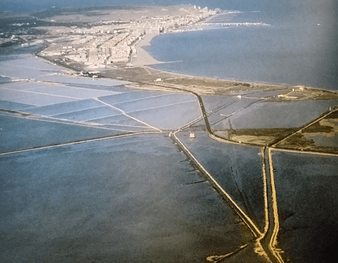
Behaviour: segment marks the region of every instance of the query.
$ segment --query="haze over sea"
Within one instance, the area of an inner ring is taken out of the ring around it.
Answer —
[[[187,74],[220,78],[283,84],[290,85],[304,85],[334,90],[338,90],[338,2],[334,0],[288,0],[284,1],[270,0],[244,1],[246,0],[206,0],[194,1],[174,0],[170,1],[158,0],[147,1],[135,0],[114,1],[102,0],[93,1],[81,0],[68,1],[62,0],[24,0],[3,0],[0,4],[2,10],[12,10],[20,11],[34,9],[49,8],[53,6],[84,6],[107,5],[191,4],[226,10],[235,10],[242,11],[229,21],[227,16],[220,16],[208,22],[263,22],[272,26],[233,27],[217,26],[208,26],[207,30],[191,32],[180,34],[166,34],[155,37],[147,51],[159,61],[178,61],[180,62],[155,65],[158,69]]]

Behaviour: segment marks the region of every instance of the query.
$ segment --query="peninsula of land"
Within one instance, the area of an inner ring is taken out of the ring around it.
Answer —
[[[336,245],[327,246],[337,235],[337,204],[338,92],[302,86],[291,86],[190,76],[156,70],[150,66],[159,62],[144,50],[154,36],[208,28],[208,19],[220,13],[227,15],[232,13],[189,5],[171,6],[84,8],[56,8],[22,14],[4,13],[1,19],[0,38],[0,165],[2,202],[1,207],[0,242],[6,262],[38,261],[55,262],[151,262],[318,262],[311,258],[334,255]],[[251,26],[247,23],[226,23],[226,26]],[[256,22],[253,26],[267,26]]]
[[[279,103],[291,101],[334,100],[338,98],[337,92],[302,86],[287,86],[209,78],[176,74],[153,69],[149,65],[163,63],[151,57],[143,48],[151,43],[152,38],[161,34],[197,30],[201,30],[209,23],[208,19],[219,14],[232,16],[234,12],[189,5],[178,6],[147,6],[125,7],[87,8],[78,9],[70,8],[57,8],[13,16],[8,15],[7,20],[11,22],[7,32],[2,32],[1,46],[6,47],[17,44],[26,47],[38,44],[44,47],[35,54],[53,63],[68,68],[70,74],[96,79],[101,77],[129,81],[128,88],[136,89],[184,92],[189,92],[199,96],[228,95],[241,97],[246,94],[270,91],[278,93],[263,100]],[[261,128],[257,129],[218,130],[214,132],[223,138],[260,145],[270,144],[295,131],[288,129],[279,129]],[[311,140],[298,140],[288,145],[292,148],[306,147],[313,148]],[[329,127],[317,129],[312,129],[312,132],[332,131],[337,126],[333,124]],[[236,23],[232,26],[248,26],[248,23]],[[253,26],[267,26],[263,22]],[[20,23],[16,21],[25,21]]]
[[[6,48],[19,43],[23,48],[38,44],[43,47],[35,54],[55,64],[68,68],[70,74],[97,79],[103,77],[120,80],[128,81],[127,87],[135,89],[183,92],[188,92],[201,96],[231,95],[240,98],[248,94],[271,91],[277,93],[273,96],[265,97],[264,100],[277,103],[286,102],[321,100],[338,100],[337,92],[302,86],[287,86],[209,78],[176,74],[153,69],[149,65],[163,63],[151,57],[143,48],[151,43],[152,38],[161,34],[197,30],[201,30],[210,23],[208,19],[219,14],[232,16],[234,12],[189,5],[177,6],[148,6],[126,7],[84,8],[56,8],[29,13],[12,15],[7,13],[4,18],[9,22],[6,33],[3,28],[1,46]],[[271,144],[289,134],[293,134],[294,129],[272,129],[268,128],[252,129],[234,129],[228,128],[215,131],[217,135],[227,139],[259,145]],[[298,140],[289,144],[291,148],[299,147],[314,148],[311,140]],[[312,129],[312,133],[330,132],[336,129],[336,124],[330,126]],[[228,26],[247,26],[251,23],[228,23]],[[253,26],[267,26],[263,23],[254,23]]]

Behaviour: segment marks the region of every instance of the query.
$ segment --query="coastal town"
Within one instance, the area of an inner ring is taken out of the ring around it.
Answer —
[[[121,16],[121,11],[118,13],[113,10],[107,20],[103,20],[92,22],[89,27],[72,26],[68,27],[48,27],[49,38],[45,39],[49,46],[40,53],[41,56],[50,58],[57,61],[61,61],[66,63],[75,62],[91,67],[105,67],[111,64],[126,63],[130,63],[132,58],[137,56],[135,45],[147,35],[153,35],[181,31],[184,26],[191,26],[212,16],[221,11],[217,9],[211,10],[206,7],[202,8],[198,6],[184,6],[180,7],[162,7],[160,13],[156,12],[150,7],[145,7],[132,10],[127,10],[132,14],[128,20]],[[57,17],[51,21],[58,22]]]
[[[160,62],[147,53],[152,38],[163,34],[220,28],[255,27],[275,29],[265,22],[236,22],[231,18],[240,12],[188,5],[173,6],[145,6],[58,8],[47,9],[18,14],[4,12],[0,29],[0,172],[2,200],[0,207],[0,241],[4,262],[206,262],[275,262],[329,262],[336,249],[337,225],[337,207],[338,95],[337,90],[328,90],[302,85],[289,85],[189,75],[160,70],[156,63],[180,63],[176,60]],[[232,56],[227,63],[234,65]]]

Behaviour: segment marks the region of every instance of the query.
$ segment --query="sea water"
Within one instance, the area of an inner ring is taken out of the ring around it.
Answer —
[[[236,10],[241,12],[230,15],[221,15],[207,22],[250,22],[263,22],[271,26],[241,26],[237,27],[217,26],[208,26],[202,31],[161,35],[155,38],[147,49],[156,59],[166,62],[177,61],[155,66],[159,69],[188,74],[238,80],[253,81],[291,85],[304,85],[334,90],[338,90],[338,29],[338,2],[334,0],[287,0],[283,1],[273,0],[257,0],[253,1],[241,0],[170,0],[118,0],[114,1],[98,0],[94,2],[87,0],[80,1],[52,0],[41,1],[37,0],[27,0],[24,5],[15,0],[8,1],[4,0],[0,9],[14,11],[67,6],[140,5],[155,5],[190,4],[203,7],[218,8],[225,10]]]
[[[204,26],[204,30],[180,33],[174,33],[159,35],[153,39],[150,46],[145,49],[158,60],[169,63],[154,65],[155,68],[172,72],[219,78],[291,85],[303,85],[333,90],[338,90],[338,44],[337,17],[338,5],[335,0],[313,1],[305,1],[301,0],[278,3],[274,1],[269,4],[256,5],[252,4],[246,5],[239,1],[226,1],[220,4],[222,9],[238,7],[237,13],[229,14],[223,13],[207,21],[210,25]],[[213,23],[254,23],[261,22],[267,25],[253,26],[221,26]],[[265,1],[257,1],[261,4]]]

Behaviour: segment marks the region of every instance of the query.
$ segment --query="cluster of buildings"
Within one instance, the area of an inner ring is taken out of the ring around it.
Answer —
[[[50,40],[52,43],[40,54],[44,56],[61,56],[63,61],[73,61],[84,64],[88,66],[103,66],[114,63],[127,63],[136,52],[135,45],[146,34],[158,34],[177,31],[179,27],[192,25],[206,18],[216,14],[220,10],[210,10],[206,8],[195,8],[192,10],[187,10],[179,15],[173,16],[166,15],[152,16],[153,17],[144,16],[139,20],[118,22],[114,21],[107,21],[103,22],[99,25],[84,29],[73,27],[61,29],[57,33],[59,36],[58,40]],[[61,40],[66,37],[65,41]]]
[[[248,22],[243,22],[245,23],[203,23],[203,25],[207,25],[210,26],[208,25],[217,26],[270,26],[270,24],[268,24],[261,22],[252,23]]]

